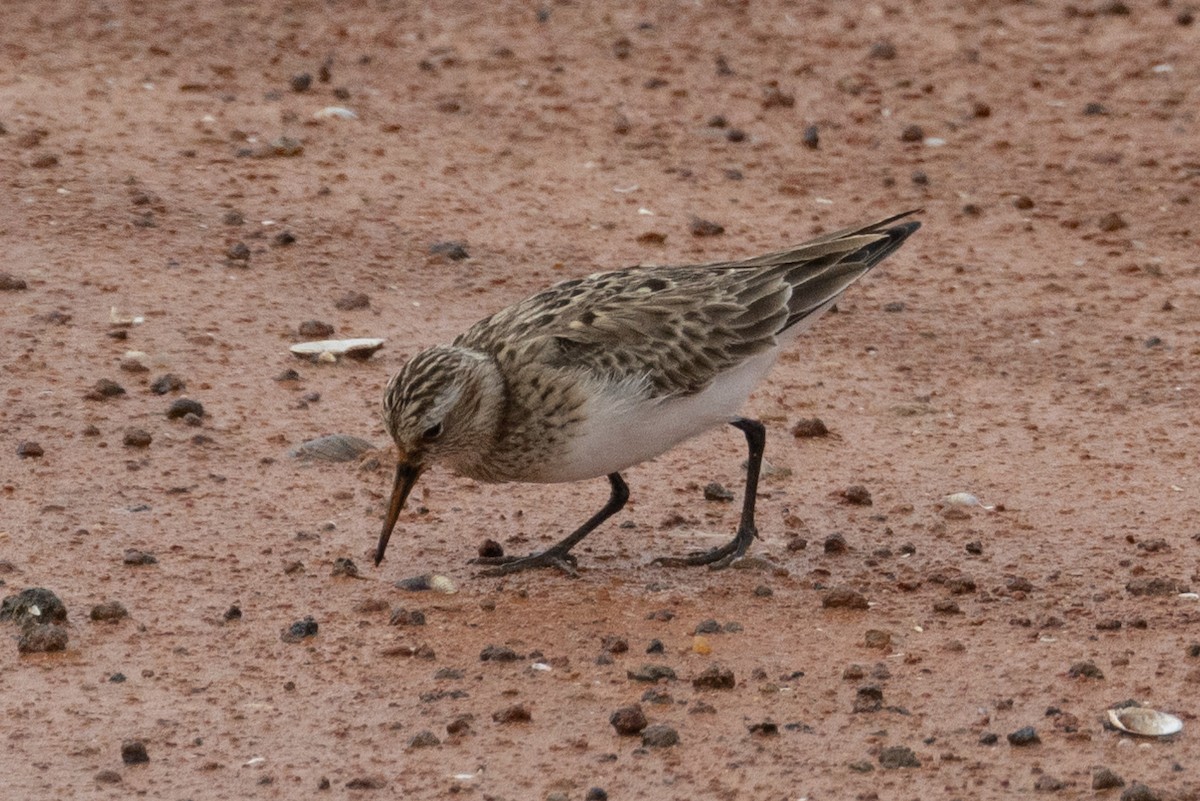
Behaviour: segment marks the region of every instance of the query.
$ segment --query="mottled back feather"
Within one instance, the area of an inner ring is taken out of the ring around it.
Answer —
[[[645,381],[653,397],[693,394],[705,388],[716,375],[776,345],[778,335],[831,305],[842,292],[900,246],[921,225],[917,221],[890,226],[913,211],[829,234],[799,246],[741,261],[674,267],[633,267],[563,282],[477,323],[455,340],[454,344],[492,354],[502,367],[513,360],[534,358],[547,366],[589,374],[605,381]]]

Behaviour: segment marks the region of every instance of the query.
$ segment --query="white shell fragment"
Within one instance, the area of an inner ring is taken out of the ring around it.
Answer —
[[[1115,708],[1107,710],[1107,718],[1114,728],[1132,734],[1150,737],[1160,737],[1175,734],[1182,730],[1183,724],[1178,717],[1149,708],[1131,706],[1129,707]]]
[[[342,356],[355,359],[363,360],[368,358],[383,346],[385,340],[372,338],[361,338],[357,339],[333,340],[323,340],[298,343],[290,347],[290,352],[300,358],[323,362],[333,361]]]
[[[354,111],[347,108],[334,106],[331,106],[320,109],[312,115],[316,119],[335,119],[350,120],[357,119],[358,115]]]
[[[994,511],[995,505],[984,505],[974,494],[967,492],[955,492],[944,497],[944,503],[950,506],[959,506],[963,507],[974,506],[978,506],[986,511]]]
[[[291,457],[307,460],[337,462],[345,462],[352,461],[374,448],[373,444],[361,438],[343,434],[334,434],[305,441],[288,452]]]

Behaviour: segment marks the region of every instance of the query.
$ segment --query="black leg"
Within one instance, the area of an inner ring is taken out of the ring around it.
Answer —
[[[568,552],[597,527],[621,509],[627,501],[629,496],[628,486],[618,472],[614,472],[607,475],[611,485],[611,494],[605,505],[572,533],[553,546],[544,551],[520,558],[500,557],[495,559],[481,558],[472,561],[477,564],[494,564],[499,566],[484,571],[483,575],[492,576],[504,575],[532,568],[543,567],[556,567],[572,575],[575,574],[574,564],[576,558]]]
[[[748,447],[747,480],[741,517],[735,538],[724,546],[684,557],[665,557],[653,560],[657,563],[670,566],[688,566],[709,565],[714,569],[724,568],[745,554],[757,533],[754,517],[758,483],[765,446],[765,428],[761,422],[738,417],[730,423],[744,433]]]

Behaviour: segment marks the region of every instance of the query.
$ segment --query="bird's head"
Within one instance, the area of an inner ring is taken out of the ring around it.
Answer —
[[[375,558],[376,566],[381,562],[393,528],[408,496],[423,470],[434,462],[444,462],[454,466],[465,466],[481,454],[494,436],[503,395],[503,384],[494,361],[487,355],[470,349],[452,346],[439,346],[417,353],[389,382],[383,398],[383,421],[400,452],[394,486]]]

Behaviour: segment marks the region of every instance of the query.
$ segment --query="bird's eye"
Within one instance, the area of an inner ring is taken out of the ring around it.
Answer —
[[[428,428],[422,433],[422,439],[426,442],[436,440],[443,432],[443,426],[441,422],[439,422]]]

